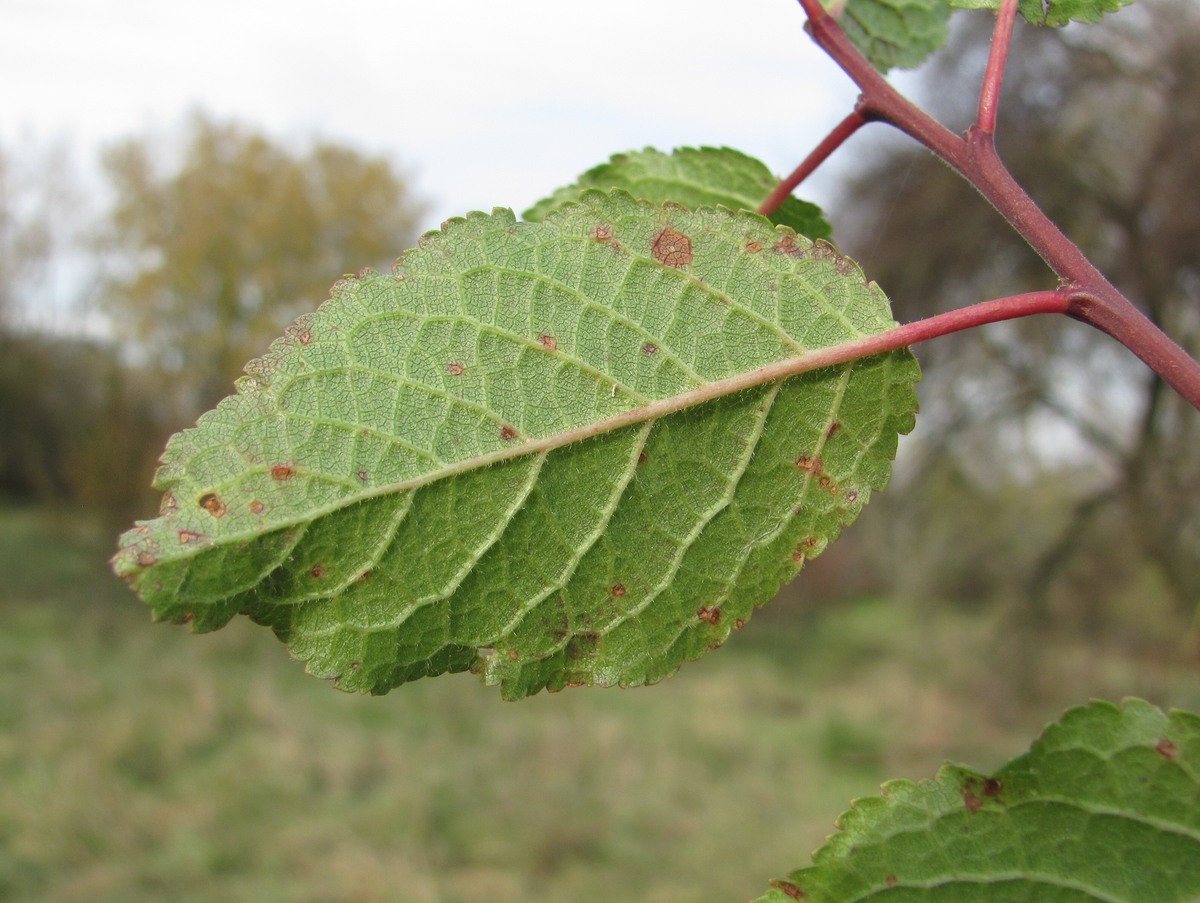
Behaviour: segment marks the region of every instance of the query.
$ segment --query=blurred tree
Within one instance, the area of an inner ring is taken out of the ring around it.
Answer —
[[[103,160],[116,200],[98,246],[109,258],[109,273],[102,290],[102,302],[122,338],[136,342],[172,381],[187,419],[230,392],[232,382],[249,359],[259,356],[293,318],[316,308],[339,276],[369,266],[385,266],[410,244],[421,206],[387,160],[328,143],[318,143],[299,155],[245,128],[194,115],[186,131],[181,161],[174,167],[163,166],[170,153],[147,138],[131,140],[108,149]]]
[[[156,381],[121,361],[114,347],[96,341],[28,332],[0,334],[0,499],[10,502],[65,506],[101,513],[115,526],[149,510],[155,499],[149,488],[154,462],[165,438],[170,414],[156,390]]]
[[[0,330],[12,327],[25,305],[31,303],[36,289],[42,287],[42,278],[58,244],[62,241],[67,209],[76,201],[76,195],[64,148],[56,147],[18,152],[0,147]]]
[[[1047,492],[1065,505],[1054,532],[1030,542],[989,545],[974,575],[996,574],[996,582],[972,592],[1010,593],[1020,607],[1024,626],[1045,625],[1053,612],[1073,614],[1075,624],[1103,624],[1106,600],[1129,590],[1132,579],[1166,592],[1185,617],[1197,618],[1200,604],[1200,418],[1137,361],[1100,333],[1066,322],[1036,319],[957,335],[922,347],[924,415],[913,494],[948,482],[929,478],[940,467],[967,475],[996,499],[1023,487],[1029,512]],[[998,137],[1004,160],[1047,212],[1135,302],[1195,355],[1200,350],[1200,204],[1195,200],[1200,164],[1194,137],[1200,130],[1200,7],[1194,0],[1146,0],[1097,26],[1060,32],[1020,27],[1005,83]],[[839,241],[892,296],[897,319],[905,321],[982,299],[1052,286],[1055,277],[966,184],[932,157],[907,146],[889,151],[845,191]],[[950,127],[963,127],[975,117],[973,92],[943,88],[979,83],[986,60],[991,17],[972,15],[924,76],[929,105]],[[962,541],[940,542],[948,535],[968,536],[987,525],[951,492],[925,507],[889,506],[906,520],[904,552],[949,560],[966,552]],[[1123,573],[1135,548],[1142,563]],[[914,586],[922,594],[947,587]],[[1200,635],[1193,619],[1193,653]],[[940,523],[921,522],[922,510]]]

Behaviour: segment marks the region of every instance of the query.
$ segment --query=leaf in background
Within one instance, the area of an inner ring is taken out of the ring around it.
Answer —
[[[918,368],[908,352],[891,353],[763,384],[755,368],[891,327],[887,298],[850,261],[754,214],[651,205],[621,193],[590,192],[541,223],[518,223],[508,210],[451,221],[401,258],[392,277],[372,273],[343,281],[315,314],[298,320],[238,384],[238,391],[169,443],[155,484],[165,492],[162,515],[125,533],[114,564],[161,618],[215,630],[239,612],[273,628],[310,670],[344,688],[380,692],[421,676],[475,668],[510,699],[571,684],[641,684],[658,680],[721,642],[857,516],[871,492],[887,483],[898,435],[913,426]]]
[[[779,181],[763,163],[732,148],[679,148],[668,154],[650,148],[614,155],[609,161],[584,173],[575,184],[562,188],[524,212],[525,220],[542,221],[553,211],[577,200],[585,189],[622,189],[634,196],[655,203],[673,202],[692,208],[725,206],[731,210],[756,210]],[[770,218],[774,223],[787,226],[812,239],[829,239],[831,228],[816,205],[789,196]]]
[[[945,0],[822,0],[823,5],[838,22],[856,48],[882,73],[894,68],[911,68],[919,65],[932,53],[944,45],[948,36],[948,22],[952,6]]]
[[[785,903],[799,898],[811,903],[851,903],[863,900],[1011,901],[1145,901],[1183,903],[1200,899],[1200,716],[1179,712],[1167,716],[1146,702],[1128,699],[1121,708],[1101,702],[1070,710],[1024,754],[990,777],[959,767],[945,766],[934,781],[888,783],[881,798],[860,799],[839,821],[840,831],[814,856],[814,865],[779,881],[757,903]]]
[[[1134,1],[1132,0],[1048,0],[1045,4],[1040,0],[1020,0],[1019,11],[1025,19],[1035,25],[1063,26],[1072,21],[1087,23],[1095,23],[1100,21],[1104,13],[1114,12]],[[952,6],[967,9],[985,8],[994,10],[1000,7],[1002,0],[948,0]]]

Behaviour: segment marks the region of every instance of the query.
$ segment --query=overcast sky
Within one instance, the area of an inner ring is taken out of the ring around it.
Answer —
[[[218,117],[236,117],[283,139],[329,138],[388,155],[410,173],[431,204],[429,225],[469,209],[526,205],[616,151],[651,145],[731,144],[763,159],[779,172],[791,168],[811,143],[846,113],[856,94],[847,79],[810,44],[796,0],[605,0],[599,4],[554,0],[236,0],[0,0],[0,139],[6,146],[65,139],[85,162],[98,144],[132,134],[170,131],[194,107]]]

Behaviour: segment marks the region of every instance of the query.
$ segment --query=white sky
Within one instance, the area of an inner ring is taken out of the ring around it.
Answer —
[[[173,130],[194,107],[218,117],[235,117],[283,139],[329,138],[388,155],[415,178],[417,190],[431,201],[428,226],[469,210],[511,205],[519,210],[614,152],[650,145],[729,144],[763,159],[779,172],[790,170],[812,143],[848,111],[856,93],[846,77],[816,50],[802,29],[804,17],[795,0],[605,0],[596,4],[563,0],[273,0],[0,0],[0,141],[9,147],[60,140],[68,142],[81,162],[92,161],[97,145],[128,135]]]

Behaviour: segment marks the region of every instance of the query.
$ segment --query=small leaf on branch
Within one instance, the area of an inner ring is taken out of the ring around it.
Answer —
[[[882,797],[859,800],[839,821],[840,832],[815,854],[813,865],[776,882],[757,903],[785,903],[799,898],[811,903],[852,903],[866,900],[1053,901],[1127,900],[1186,903],[1200,899],[1200,716],[1176,711],[1168,716],[1146,702],[1128,699],[1121,708],[1103,701],[1068,711],[1029,751],[990,776],[947,764],[932,782],[895,781],[884,785]]]
[[[951,10],[948,0],[822,0],[823,5],[836,20],[856,48],[882,73],[894,68],[912,68],[921,64],[929,55],[943,46],[948,38],[948,22]]]
[[[758,209],[779,181],[762,162],[730,148],[679,148],[668,154],[650,148],[614,155],[609,162],[597,166],[582,175],[576,183],[560,189],[525,212],[524,217],[531,221],[541,221],[554,210],[577,200],[582,191],[589,189],[623,189],[635,197],[658,203],[670,201],[692,208],[722,206],[734,211]],[[778,225],[784,225],[812,239],[829,239],[832,230],[816,205],[790,197],[769,218]]]
[[[1110,13],[1130,4],[1134,0],[1045,0],[1020,0],[1019,12],[1031,24],[1061,27],[1073,21],[1084,23],[1096,23],[1100,21],[1104,13]],[[952,6],[965,9],[999,9],[1003,0],[948,0]]]
[[[508,210],[451,221],[401,258],[394,273],[344,280],[316,313],[298,321],[238,382],[238,392],[170,441],[155,483],[165,492],[161,516],[126,532],[114,562],[160,618],[215,630],[240,612],[271,628],[312,671],[346,688],[380,693],[417,677],[474,669],[512,698],[575,684],[653,683],[719,644],[859,514],[871,491],[886,484],[898,437],[914,424],[916,364],[906,351],[889,353],[772,382],[756,377],[757,368],[891,328],[885,295],[834,249],[752,214],[638,202],[627,194],[591,191],[538,223],[518,223]]]

